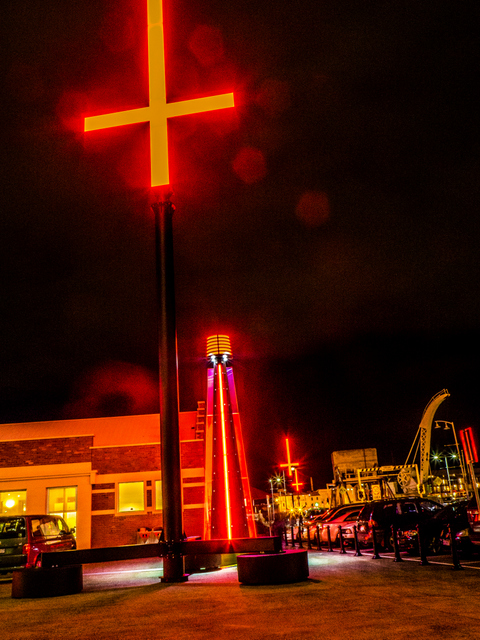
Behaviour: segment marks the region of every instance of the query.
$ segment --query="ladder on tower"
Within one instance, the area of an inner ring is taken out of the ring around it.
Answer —
[[[197,401],[197,412],[195,430],[195,439],[204,439],[205,435],[205,426],[206,410],[206,406],[205,401]]]

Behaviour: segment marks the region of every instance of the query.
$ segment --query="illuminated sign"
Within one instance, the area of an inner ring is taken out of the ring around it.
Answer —
[[[149,106],[135,109],[93,116],[85,118],[85,132],[138,123],[150,123],[150,133],[151,187],[169,185],[168,137],[167,132],[167,122],[169,118],[186,115],[233,107],[234,103],[233,93],[224,94],[176,102],[167,103],[166,94],[164,37],[162,0],[147,0],[148,8],[148,66],[149,88]]]
[[[460,435],[465,455],[466,462],[469,464],[478,463],[478,455],[476,445],[473,434],[473,431],[471,427],[469,427],[463,430],[460,430]]]

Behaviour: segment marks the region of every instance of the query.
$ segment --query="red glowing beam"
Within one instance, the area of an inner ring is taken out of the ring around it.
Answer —
[[[232,534],[232,528],[230,504],[230,498],[229,475],[227,451],[226,431],[225,414],[223,388],[223,373],[222,364],[218,364],[218,379],[220,399],[221,426],[222,438],[223,464],[224,469],[225,485],[226,514],[227,520],[227,538],[231,540]]]
[[[168,119],[173,117],[233,107],[234,103],[233,93],[224,94],[171,103],[167,103],[166,94],[163,11],[162,0],[147,0],[148,16],[148,65],[149,87],[149,106],[135,109],[93,116],[85,118],[85,132],[90,131],[131,124],[150,122],[151,187],[169,185],[169,169],[167,123]]]

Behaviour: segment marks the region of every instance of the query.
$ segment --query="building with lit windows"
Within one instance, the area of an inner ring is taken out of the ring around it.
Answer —
[[[0,425],[0,515],[43,513],[62,516],[71,527],[75,527],[78,547],[83,548],[135,544],[143,536],[155,540],[162,526],[162,483],[159,414],[9,424]],[[230,342],[227,336],[211,336],[207,346],[207,401],[198,402],[197,411],[179,413],[179,426],[184,533],[210,539],[241,537],[255,537],[256,533],[232,365]]]
[[[83,548],[137,543],[139,529],[159,529],[162,524],[162,503],[160,457],[160,431],[158,414],[146,415],[10,424],[0,425],[0,514],[43,513],[61,515],[71,527],[75,526],[78,547]],[[197,411],[180,413],[181,470],[182,476],[184,527],[187,535],[203,535],[204,523],[204,404],[200,403]]]

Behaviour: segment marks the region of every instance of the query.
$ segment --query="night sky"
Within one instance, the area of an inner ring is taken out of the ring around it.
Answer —
[[[479,149],[479,4],[473,0],[359,1],[179,0],[165,7],[168,101],[234,91],[236,109],[176,119],[169,124],[172,199],[175,204],[174,237],[181,411],[195,410],[206,389],[206,336],[222,332],[231,336],[237,387],[252,483],[263,490],[277,462],[284,462],[283,437],[288,433],[304,480],[319,489],[332,479],[331,451],[376,446],[380,464],[404,463],[426,405],[432,396],[446,387],[450,393],[435,417],[454,422],[457,430],[472,425],[480,435],[479,384]],[[2,7],[2,209],[0,233],[1,312],[0,423],[158,411],[154,224],[150,205],[158,195],[149,189],[148,124],[82,134],[82,116],[148,105],[146,0],[41,0],[8,0]]]

